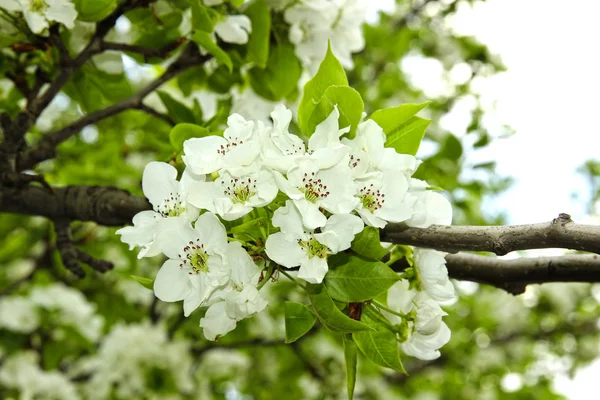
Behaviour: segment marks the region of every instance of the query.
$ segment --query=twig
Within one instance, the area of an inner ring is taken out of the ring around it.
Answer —
[[[78,259],[82,262],[88,265],[98,272],[103,273],[113,269],[114,267],[113,263],[109,262],[110,261],[96,259],[87,253],[80,250],[76,249]]]
[[[173,126],[177,123],[169,116],[169,115],[161,113],[154,109],[142,103],[140,103],[136,108],[141,111],[143,111],[150,115],[154,116],[164,121],[170,125]]]
[[[381,233],[381,240],[394,243],[437,249],[453,253],[460,251],[486,251],[501,255],[518,250],[549,248],[561,248],[600,253],[600,225],[584,225],[573,222],[568,214],[561,214],[551,222],[525,225],[493,226],[432,226],[428,228],[413,228],[398,224],[389,224]]]
[[[129,52],[136,53],[144,56],[144,60],[147,62],[151,57],[158,57],[162,58],[166,57],[169,53],[178,48],[187,38],[183,37],[160,48],[150,48],[139,46],[122,43],[118,43],[106,41],[102,42],[102,50],[109,50]]]
[[[54,221],[54,226],[56,234],[56,246],[61,256],[63,263],[67,269],[77,277],[81,278],[85,277],[85,273],[80,265],[77,250],[73,244],[70,233],[70,227],[69,225],[70,221],[66,219],[58,219]]]
[[[53,158],[56,154],[56,146],[65,141],[78,132],[86,126],[115,115],[129,109],[143,108],[142,102],[144,98],[163,84],[187,69],[193,66],[199,65],[210,59],[210,55],[201,56],[195,43],[189,43],[185,50],[183,51],[176,61],[172,63],[162,75],[151,82],[134,95],[120,102],[114,104],[106,108],[87,115],[61,129],[49,134],[43,138],[37,146],[25,152],[19,161],[19,170],[32,168],[36,164],[46,159]]]

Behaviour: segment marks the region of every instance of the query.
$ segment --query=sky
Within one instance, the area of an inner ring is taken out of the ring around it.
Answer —
[[[489,117],[510,125],[516,133],[508,138],[494,140],[485,150],[465,155],[472,164],[492,160],[497,161],[497,170],[501,175],[514,177],[516,183],[503,195],[489,204],[491,211],[506,213],[509,223],[520,224],[549,221],[563,211],[570,214],[575,221],[585,221],[590,193],[586,180],[576,170],[588,159],[600,160],[600,124],[596,121],[597,110],[600,105],[600,25],[597,21],[600,10],[600,2],[596,0],[487,0],[472,7],[464,2],[450,24],[457,33],[476,37],[489,46],[491,51],[500,55],[508,70],[493,79],[481,83],[478,89],[496,104],[496,111]],[[569,398],[580,400],[597,399],[597,377],[600,373],[600,359],[579,371],[573,379],[561,374],[554,381],[555,388]],[[420,63],[417,69],[423,73],[419,78],[430,92],[437,90],[439,69],[434,63]],[[446,124],[451,131],[459,137],[464,136],[464,120],[458,111]],[[393,1],[378,0],[375,7],[387,10],[393,8]]]

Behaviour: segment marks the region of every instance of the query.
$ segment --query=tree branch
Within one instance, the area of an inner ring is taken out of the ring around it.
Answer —
[[[179,39],[160,48],[150,48],[139,46],[122,43],[118,43],[106,41],[102,42],[102,49],[105,50],[119,51],[135,53],[139,54],[144,56],[144,60],[147,61],[152,57],[158,57],[162,58],[166,57],[169,53],[176,49],[186,40],[185,37]]]
[[[172,126],[176,125],[176,123],[169,115],[161,113],[154,109],[142,103],[141,103],[135,108],[137,109],[162,120]]]
[[[101,225],[112,226],[120,226],[131,222],[132,217],[138,212],[152,208],[146,199],[132,195],[128,192],[114,187],[82,186],[71,186],[63,188],[56,188],[53,193],[44,188],[32,186],[21,188],[6,187],[0,185],[0,212],[43,216],[53,220],[64,218],[71,220],[93,221]]]
[[[162,75],[151,82],[135,94],[128,98],[110,106],[87,115],[61,129],[47,135],[34,147],[27,151],[20,157],[18,166],[19,170],[29,169],[38,163],[56,156],[56,146],[65,141],[80,131],[84,127],[120,113],[129,109],[140,109],[171,123],[170,116],[168,119],[146,106],[142,102],[144,98],[163,84],[187,69],[193,66],[199,65],[210,59],[210,55],[201,55],[195,43],[189,43],[176,61],[173,62]]]
[[[600,225],[585,225],[574,223],[568,214],[561,214],[551,222],[525,225],[493,226],[432,226],[428,228],[413,228],[400,224],[389,224],[381,232],[381,241],[435,249],[453,253],[460,251],[486,251],[501,255],[518,250],[549,248],[562,248],[596,253],[600,253]]]

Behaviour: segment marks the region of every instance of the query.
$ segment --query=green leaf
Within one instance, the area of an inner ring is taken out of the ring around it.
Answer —
[[[369,118],[376,122],[383,130],[388,135],[392,133],[421,110],[431,103],[430,101],[419,104],[405,104],[395,107],[377,110],[370,115]]]
[[[251,241],[263,237],[261,230],[265,230],[268,226],[269,220],[267,217],[260,217],[258,218],[254,218],[248,221],[236,226],[231,228],[230,230],[235,236],[237,238],[241,240]]]
[[[379,229],[371,226],[366,226],[363,231],[356,235],[351,245],[352,250],[361,256],[375,260],[380,260],[387,252],[387,250],[381,246]]]
[[[286,97],[292,93],[296,88],[298,80],[302,72],[302,66],[295,54],[293,46],[288,43],[277,45],[271,49],[267,65],[265,69],[255,67],[249,70],[250,83],[254,91],[262,97],[272,101],[276,101]]]
[[[321,63],[317,73],[311,80],[307,82],[304,88],[304,93],[298,109],[298,118],[300,128],[305,135],[310,135],[309,126],[309,120],[317,104],[319,103],[328,87],[335,85],[344,86],[348,86],[348,81],[344,70],[341,64],[333,54],[329,45],[325,58]]]
[[[78,14],[76,19],[89,22],[96,22],[103,19],[112,13],[117,6],[118,2],[117,0],[75,0],[74,4]]]
[[[352,336],[356,344],[363,354],[370,360],[376,364],[385,367],[401,372],[406,373],[400,359],[399,346],[396,338],[396,334],[386,329],[382,329],[376,331],[354,332]]]
[[[336,332],[353,332],[372,329],[372,328],[361,322],[350,318],[339,310],[330,296],[326,287],[322,284],[308,284],[307,288],[307,292],[314,310],[317,316],[323,325],[330,330]]]
[[[340,128],[351,126],[351,138],[355,130],[361,119],[364,106],[363,100],[358,92],[354,89],[348,86],[343,86],[335,85],[327,88],[324,93],[321,99],[316,105],[309,119],[308,126],[308,132],[312,134],[318,124],[325,120],[333,110],[336,104],[340,113],[339,122]]]
[[[247,45],[247,61],[253,62],[261,68],[265,68],[269,55],[270,36],[271,24],[271,16],[270,11],[265,0],[255,0],[247,4],[243,14],[248,16],[252,24],[252,30]]]
[[[130,275],[131,277],[141,284],[141,285],[150,290],[153,290],[154,280],[154,279],[143,277],[132,275]]]
[[[20,38],[21,35],[9,35],[0,33],[0,49],[7,47],[15,43],[19,42]]]
[[[325,278],[325,283],[332,298],[345,302],[363,302],[374,298],[385,291],[400,279],[399,275],[384,263],[377,261],[372,261],[345,253],[340,253],[329,258],[329,271]]]
[[[424,136],[426,128],[428,127],[431,121],[417,116],[413,116],[409,120],[387,135],[385,146],[394,148],[398,153],[416,155],[422,139]]]
[[[233,64],[229,55],[218,46],[212,39],[209,33],[201,31],[196,31],[192,37],[192,40],[202,47],[211,54],[219,61],[225,65],[226,65],[230,72],[233,70]]]
[[[201,126],[189,123],[179,123],[170,130],[169,136],[169,140],[174,149],[178,152],[181,152],[183,148],[183,142],[188,139],[208,136],[210,133],[206,128]]]
[[[358,353],[356,344],[352,338],[351,334],[345,334],[343,337],[343,343],[345,359],[346,376],[347,380],[347,385],[348,399],[353,400],[354,391],[355,387],[357,370]]]
[[[210,33],[214,31],[214,24],[206,7],[202,3],[201,1],[193,1],[191,6],[192,14],[192,25],[193,29],[202,31]]]
[[[297,302],[285,301],[285,343],[292,343],[307,333],[313,326],[316,320],[314,313],[306,306]]]
[[[192,111],[186,106],[180,102],[176,100],[170,95],[163,91],[157,91],[158,95],[168,111],[169,116],[172,117],[175,122],[180,123],[186,122],[189,123],[195,123],[195,117]]]

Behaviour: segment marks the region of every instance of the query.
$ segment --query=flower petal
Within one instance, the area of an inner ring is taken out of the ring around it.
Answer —
[[[187,297],[191,290],[191,286],[188,273],[183,270],[180,266],[180,262],[175,260],[166,260],[158,272],[154,282],[154,290],[156,297],[165,302],[173,302],[182,300]]]
[[[266,252],[270,259],[283,266],[290,268],[300,265],[301,260],[306,258],[306,255],[303,249],[299,246],[297,241],[290,241],[286,240],[284,234],[280,232],[268,236],[265,246]]]
[[[205,315],[205,317],[200,320],[200,327],[202,327],[205,338],[213,341],[222,336],[235,329],[237,323],[235,319],[230,319],[225,310],[226,305],[224,301],[220,301],[210,306]]]
[[[155,208],[161,205],[163,201],[169,198],[171,194],[175,195],[179,193],[179,184],[177,181],[177,171],[172,165],[162,162],[158,162],[152,161],[146,165],[143,173],[142,182],[142,189],[144,194]]]
[[[227,244],[226,230],[225,228],[216,215],[210,212],[206,212],[199,217],[195,224],[195,229],[204,245],[205,252],[210,253],[214,248],[223,247]]]
[[[326,258],[313,257],[311,258],[306,258],[302,263],[300,269],[298,273],[298,277],[310,283],[316,284],[321,283],[328,270],[328,266]]]

